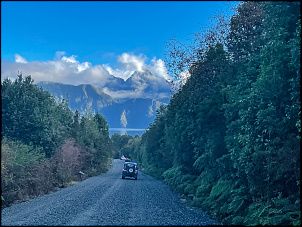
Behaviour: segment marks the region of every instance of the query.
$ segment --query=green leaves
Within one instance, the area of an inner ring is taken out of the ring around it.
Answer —
[[[162,166],[163,177],[170,186],[185,194],[193,193],[193,204],[208,211],[226,224],[255,225],[291,225],[300,223],[298,212],[300,201],[295,204],[300,195],[300,136],[301,128],[300,73],[301,27],[299,2],[243,2],[232,17],[222,42],[202,40],[206,36],[199,35],[200,41],[212,44],[194,49],[191,56],[182,48],[171,50],[172,61],[168,61],[173,72],[189,68],[190,76],[178,92],[174,94],[165,111],[158,115],[155,121],[143,135],[137,152],[141,152],[142,162],[151,170],[157,166]],[[193,175],[196,180],[187,180],[186,175]],[[279,207],[282,201],[284,208]],[[281,192],[282,200],[278,197]]]
[[[2,135],[11,138],[16,138],[26,144],[30,144],[43,147],[43,151],[47,157],[51,157],[54,149],[62,143],[68,132],[68,128],[71,122],[72,113],[65,100],[57,104],[54,98],[49,93],[43,90],[33,83],[30,75],[24,78],[20,74],[18,78],[13,82],[6,78],[1,85],[2,111]]]
[[[75,173],[82,169],[86,174],[91,175],[99,174],[107,170],[113,154],[113,148],[112,143],[109,137],[109,127],[105,118],[99,114],[92,115],[91,113],[81,117],[78,111],[74,114],[70,109],[66,100],[57,101],[46,91],[34,84],[31,76],[22,77],[22,75],[18,75],[18,78],[13,82],[6,77],[1,84],[1,95],[2,113],[1,152],[4,162],[1,158],[1,180],[2,192],[4,191],[6,206],[17,200],[46,193],[58,186],[63,186],[68,185],[70,180],[77,180]]]

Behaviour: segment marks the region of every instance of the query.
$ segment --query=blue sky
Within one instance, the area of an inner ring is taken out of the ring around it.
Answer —
[[[31,74],[37,81],[45,79],[61,82],[78,83],[99,81],[109,73],[126,79],[134,69],[143,65],[148,65],[149,69],[156,74],[165,73],[164,57],[165,43],[174,36],[182,43],[187,44],[193,40],[195,33],[208,24],[215,13],[228,10],[227,1],[102,1],[1,1],[1,77],[14,77],[19,70],[26,74]],[[75,71],[80,74],[75,78],[71,76]],[[47,75],[54,71],[59,75]],[[70,72],[62,72],[67,67]],[[89,70],[90,75],[84,73]],[[97,78],[97,74],[104,75]]]

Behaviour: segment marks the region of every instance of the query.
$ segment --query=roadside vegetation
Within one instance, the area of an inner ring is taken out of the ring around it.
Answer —
[[[300,188],[300,152],[301,130],[300,72],[301,24],[300,2],[248,2],[240,3],[235,14],[228,20],[222,16],[217,16],[217,26],[205,33],[197,33],[194,46],[184,46],[174,38],[169,41],[166,64],[176,80],[171,82],[176,86],[176,91],[168,105],[161,107],[154,122],[142,136],[130,139],[125,148],[130,154],[144,169],[148,173],[164,181],[178,192],[186,196],[191,204],[208,212],[213,218],[227,225],[301,225]],[[191,74],[187,79],[179,73],[187,71]]]
[[[21,73],[16,80],[12,81],[6,77],[1,84],[2,125],[1,138],[1,196],[2,208],[17,202],[24,201],[34,197],[48,193],[61,187],[65,187],[79,180],[105,172],[109,167],[112,160],[113,150],[112,142],[109,137],[109,127],[105,118],[98,113],[94,114],[88,113],[84,116],[80,116],[78,111],[72,112],[69,108],[66,100],[57,101],[49,92],[44,90],[33,83],[31,76],[22,77]],[[86,175],[79,175],[80,170]]]
[[[122,155],[129,157],[130,153],[129,149],[127,145],[129,141],[133,139],[134,138],[130,135],[124,134],[126,135],[120,135],[119,133],[115,133],[111,136],[111,140],[113,144],[114,152],[114,156],[112,156],[116,159],[120,159]],[[137,135],[136,137],[138,137]]]
[[[300,90],[300,79],[301,21],[300,2],[277,2],[273,1],[259,2],[246,1],[240,4],[231,19],[219,14],[216,18],[216,23],[212,29],[197,33],[193,45],[185,46],[173,37],[167,44],[167,55],[166,64],[170,73],[176,79],[171,82],[176,89],[168,106],[160,106],[155,120],[141,137],[115,134],[109,139],[109,129],[106,119],[98,113],[81,116],[78,111],[72,112],[66,100],[59,101],[33,83],[32,77],[19,75],[15,82],[5,78],[1,84],[2,119],[1,146],[1,198],[3,207],[41,195],[69,185],[78,180],[104,172],[108,169],[113,157],[120,158],[122,154],[135,160],[145,172],[165,182],[175,190],[186,198],[187,202],[208,212],[212,218],[226,225],[301,225],[300,178],[301,109]],[[85,175],[77,175],[81,170]]]

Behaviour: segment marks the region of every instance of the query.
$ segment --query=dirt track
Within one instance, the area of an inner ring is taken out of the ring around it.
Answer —
[[[139,171],[138,180],[126,179],[121,179],[122,167],[124,161],[116,159],[108,172],[95,177],[89,178],[70,187],[61,189],[56,192],[30,200],[24,203],[16,204],[2,210],[1,219],[1,225],[61,225],[102,225],[106,226],[129,225],[136,226],[147,225],[220,225],[216,221],[209,219],[207,215],[198,209],[189,208],[179,200],[181,198],[162,182],[155,179]]]

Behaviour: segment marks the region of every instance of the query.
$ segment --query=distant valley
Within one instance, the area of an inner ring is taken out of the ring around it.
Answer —
[[[42,81],[37,84],[45,90],[47,90],[57,99],[64,99],[68,100],[70,108],[74,111],[77,110],[83,115],[87,112],[97,113],[104,115],[108,123],[109,127],[113,129],[110,133],[110,136],[120,128],[124,129],[119,132],[123,134],[126,133],[133,136],[136,134],[140,135],[143,133],[143,129],[147,129],[150,123],[154,121],[156,114],[156,110],[162,105],[168,105],[170,98],[170,90],[168,84],[161,84],[166,82],[157,78],[147,71],[146,73],[141,73],[135,72],[128,80],[124,81],[123,79],[112,76],[110,76],[106,85],[102,88],[98,88],[90,84],[72,85],[46,81]],[[114,98],[106,92],[119,96],[119,92],[125,96],[121,98]],[[127,97],[127,91],[131,95]]]

